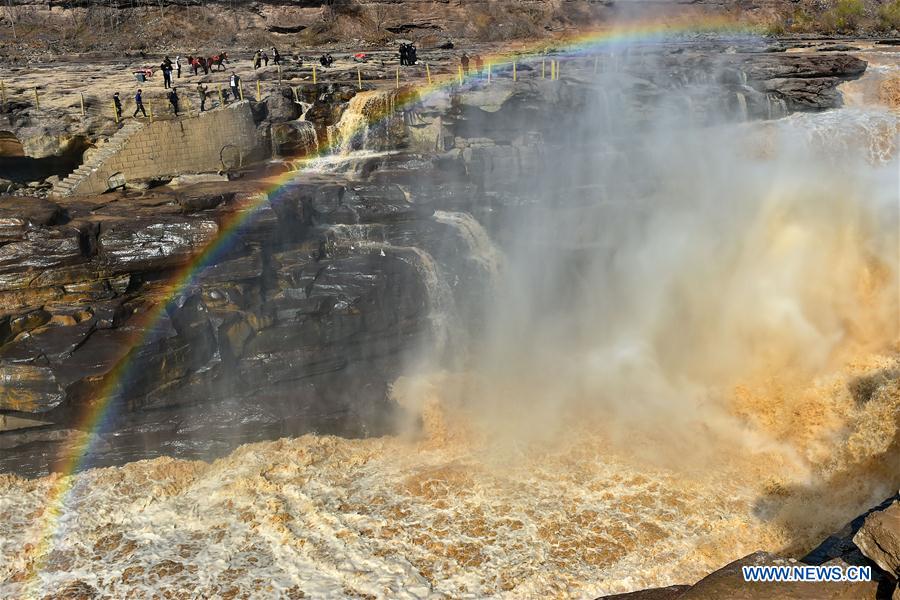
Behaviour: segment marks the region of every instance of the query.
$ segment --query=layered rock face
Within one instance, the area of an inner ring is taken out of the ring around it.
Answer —
[[[270,423],[306,415],[306,428],[319,429],[333,419],[335,431],[358,434],[376,430],[391,418],[385,386],[400,373],[410,354],[441,333],[431,315],[438,300],[427,281],[438,276],[431,252],[440,259],[467,252],[466,242],[433,216],[430,208],[411,203],[396,185],[326,181],[286,186],[268,198],[257,184],[201,184],[176,191],[163,190],[140,195],[118,194],[57,204],[37,199],[8,199],[2,204],[2,307],[0,370],[2,411],[67,427],[113,393],[113,411],[119,416],[145,410],[247,401],[234,418]],[[196,255],[218,237],[221,241],[202,259]],[[252,405],[267,413],[253,418]],[[224,415],[220,426],[232,425]]]

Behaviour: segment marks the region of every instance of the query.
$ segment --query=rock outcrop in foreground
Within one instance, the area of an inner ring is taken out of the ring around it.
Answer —
[[[853,538],[854,543],[858,546],[864,555],[873,561],[882,569],[896,579],[900,576],[900,502],[894,502],[891,506],[881,511],[873,512],[867,517],[862,527]]]
[[[731,563],[712,573],[691,586],[672,586],[604,597],[604,600],[786,600],[855,600],[878,597],[879,583],[875,581],[858,583],[854,582],[819,583],[803,582],[767,583],[748,582],[744,580],[743,568],[755,566],[798,567],[804,565],[793,559],[787,559],[765,552],[757,552]],[[839,562],[833,562],[837,566],[847,566]]]

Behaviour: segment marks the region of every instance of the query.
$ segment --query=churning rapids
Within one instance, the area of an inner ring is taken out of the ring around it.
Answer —
[[[900,453],[898,361],[898,116],[874,104],[766,121],[692,124],[674,105],[649,115],[619,94],[611,76],[601,103],[585,108],[570,157],[552,157],[534,202],[503,220],[499,256],[479,257],[496,272],[481,324],[468,338],[457,369],[434,357],[394,383],[393,395],[412,417],[401,435],[359,440],[314,435],[246,445],[212,464],[164,458],[79,473],[62,507],[47,504],[62,475],[26,479],[0,474],[0,596],[37,596],[89,586],[110,597],[463,598],[583,597],[694,580],[729,561],[759,549],[802,554],[835,528],[897,490]]]

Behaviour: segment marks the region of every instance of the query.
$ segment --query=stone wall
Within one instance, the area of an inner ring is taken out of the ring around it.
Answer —
[[[126,181],[190,173],[215,171],[239,166],[252,158],[260,158],[262,150],[249,102],[241,102],[223,109],[205,112],[196,117],[171,120],[161,120],[150,123],[131,137],[120,151],[105,161],[99,168],[84,179],[71,191],[76,194],[102,193],[107,190],[109,178],[118,172],[124,175]]]

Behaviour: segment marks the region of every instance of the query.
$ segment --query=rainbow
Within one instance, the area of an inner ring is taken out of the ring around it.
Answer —
[[[87,458],[95,447],[100,432],[111,417],[111,408],[126,394],[129,377],[133,375],[134,362],[129,352],[107,375],[93,402],[89,403],[73,425],[74,429],[85,433],[71,445],[52,476],[45,508],[34,526],[37,542],[30,550],[31,561],[28,570],[28,592],[34,596],[40,584],[39,575],[46,559],[61,535],[60,524],[78,481],[77,473],[85,468]],[[504,52],[489,54],[483,57],[486,65],[492,65],[498,75],[511,70],[513,62],[539,59],[545,56],[555,59],[588,55],[592,52],[630,43],[658,41],[689,33],[708,33],[722,35],[756,35],[760,31],[727,17],[706,17],[701,19],[661,22],[636,22],[631,24],[579,33],[565,38],[525,43]],[[303,169],[262,180],[261,193],[242,209],[230,214],[225,222],[220,223],[217,237],[180,268],[165,286],[164,300],[152,309],[132,317],[136,333],[128,342],[128,347],[134,349],[149,342],[155,325],[163,318],[172,302],[185,290],[190,288],[207,266],[216,263],[231,246],[244,226],[248,224],[265,204],[277,201],[278,195],[287,185],[303,176]],[[422,98],[449,90],[460,85],[458,73],[445,73],[433,77],[430,84],[404,87],[393,110],[411,106]],[[306,162],[329,154],[336,148],[334,142],[321,146]],[[360,130],[370,124],[365,122],[360,125]],[[546,54],[551,47],[553,55]],[[386,118],[387,114],[374,117]]]

